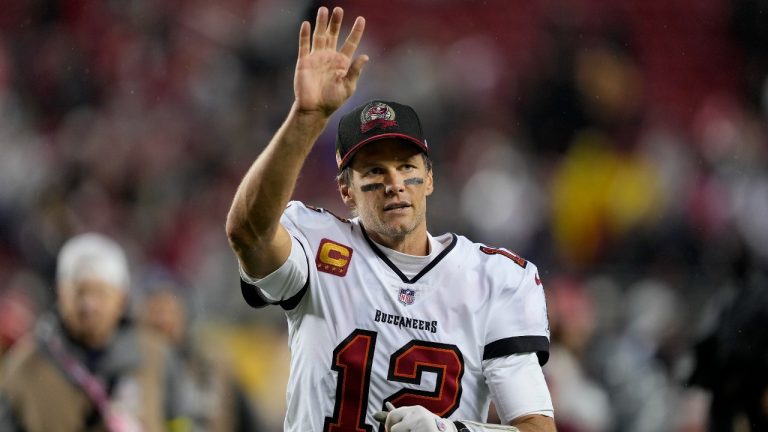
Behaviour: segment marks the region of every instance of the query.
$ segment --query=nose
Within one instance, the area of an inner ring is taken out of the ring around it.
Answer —
[[[391,170],[386,177],[385,182],[385,194],[389,195],[393,195],[397,193],[401,193],[405,191],[405,187],[404,180],[403,176],[396,170]]]
[[[90,316],[98,313],[105,308],[103,294],[93,290],[87,290],[89,291],[80,292],[77,299],[77,304],[79,312],[84,316]]]
[[[97,297],[92,294],[88,294],[81,297],[79,303],[79,309],[82,315],[93,315],[101,306],[101,302]]]

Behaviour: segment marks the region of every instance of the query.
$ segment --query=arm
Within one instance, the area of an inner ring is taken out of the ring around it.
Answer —
[[[252,276],[263,277],[275,270],[287,259],[291,249],[291,240],[287,231],[279,223],[280,217],[292,193],[301,168],[309,152],[326,125],[329,118],[354,92],[361,71],[368,58],[365,54],[352,61],[352,57],[362,37],[365,21],[361,16],[357,18],[341,50],[336,49],[343,13],[342,8],[335,8],[329,20],[328,8],[321,7],[318,11],[315,29],[310,44],[310,23],[303,22],[300,29],[299,50],[294,80],[295,101],[285,121],[265,149],[252,165],[239,185],[227,218],[226,231],[231,246],[245,271]]]
[[[387,402],[389,412],[383,411],[375,414],[374,418],[385,423],[385,431],[390,432],[550,432],[556,431],[554,418],[543,414],[552,412],[551,397],[535,350],[548,349],[547,326],[544,295],[537,277],[537,269],[533,263],[526,263],[518,288],[503,290],[495,300],[497,308],[489,327],[501,329],[500,333],[489,334],[486,340],[496,340],[494,350],[499,356],[483,360],[483,373],[499,415],[507,425],[489,424],[468,420],[451,421],[440,417],[417,405],[396,408]],[[499,312],[512,309],[516,305],[525,304],[526,320],[518,323],[518,315]],[[509,329],[519,329],[525,338],[510,337]],[[498,341],[507,341],[499,346]],[[524,266],[516,262],[513,266]]]
[[[18,419],[10,403],[4,395],[0,394],[0,430],[10,432],[19,432],[23,430],[19,424]]]
[[[554,419],[543,415],[529,415],[520,417],[510,422],[510,425],[517,427],[522,432],[555,432],[556,430]]]
[[[168,430],[173,431],[178,431],[187,430],[194,420],[195,409],[190,402],[190,400],[185,393],[188,390],[187,385],[192,378],[187,374],[187,370],[175,350],[170,347],[164,347],[165,354],[164,363],[164,412]]]

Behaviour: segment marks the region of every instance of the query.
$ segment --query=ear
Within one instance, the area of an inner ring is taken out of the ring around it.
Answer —
[[[431,169],[426,173],[425,184],[426,192],[426,196],[430,196],[432,193],[434,189],[433,176],[433,170]]]
[[[338,183],[338,187],[341,197],[343,201],[350,209],[354,209],[356,206],[355,200],[350,186],[343,183],[339,181]]]

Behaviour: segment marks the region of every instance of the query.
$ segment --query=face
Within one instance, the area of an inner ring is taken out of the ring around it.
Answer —
[[[384,139],[366,145],[355,154],[350,166],[352,170],[351,185],[340,185],[340,192],[345,203],[357,212],[363,224],[369,233],[385,244],[391,241],[400,241],[415,232],[426,232],[426,198],[433,192],[433,179],[431,170],[427,171],[422,155],[417,147],[396,139]]]
[[[100,348],[106,345],[110,340],[122,315],[125,301],[125,291],[100,279],[85,279],[74,282],[63,283],[58,290],[58,306],[65,326],[73,338],[91,348]]]
[[[180,299],[170,292],[166,291],[161,291],[150,296],[145,303],[143,310],[142,319],[144,323],[162,335],[173,344],[179,344],[183,341],[186,320],[186,316],[183,305]]]

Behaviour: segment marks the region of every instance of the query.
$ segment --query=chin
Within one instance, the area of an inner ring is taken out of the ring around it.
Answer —
[[[404,237],[414,231],[414,227],[409,225],[391,224],[384,224],[385,234],[391,237]]]
[[[87,346],[91,348],[97,349],[105,347],[110,339],[106,335],[100,334],[89,334],[84,336],[83,343]]]
[[[380,214],[370,218],[370,222],[366,222],[366,218],[361,218],[363,223],[368,230],[383,236],[395,238],[402,238],[413,232],[418,225],[418,222],[414,220],[413,215],[394,215]]]
[[[79,333],[79,339],[85,344],[94,347],[102,345],[109,339],[110,332],[98,325],[93,324],[84,326]]]

